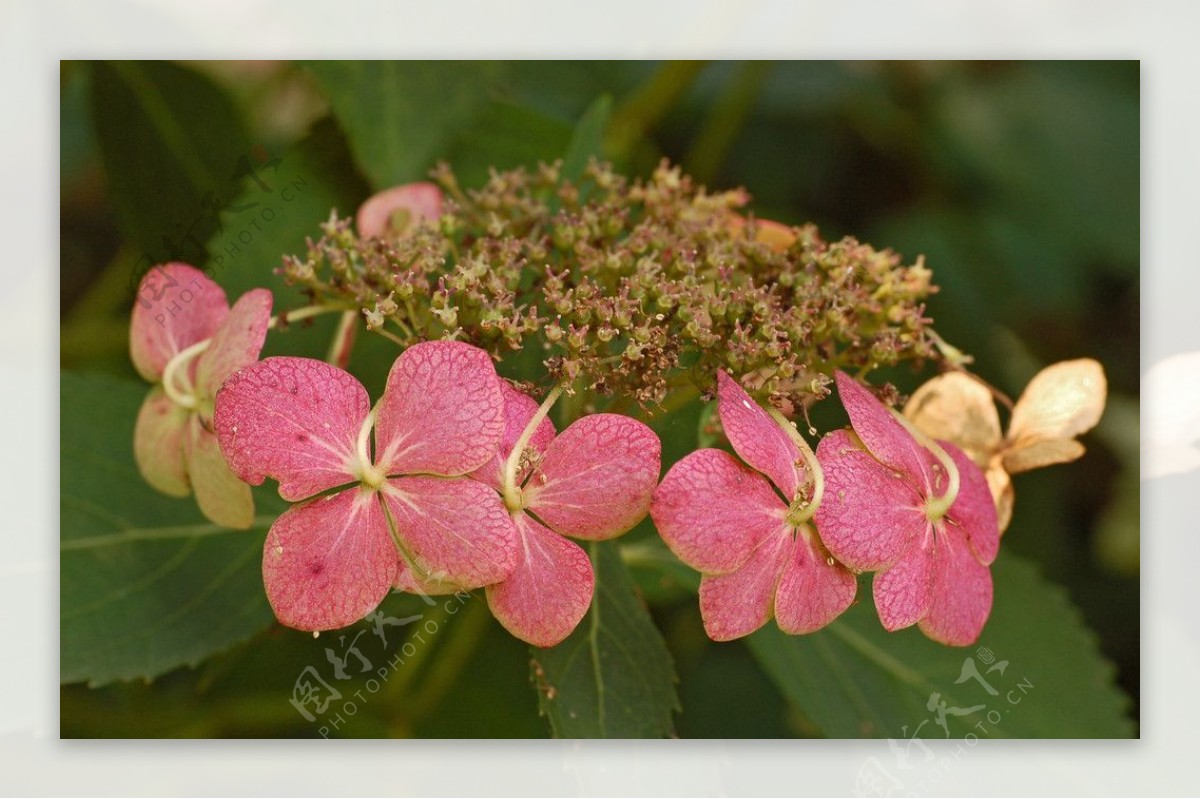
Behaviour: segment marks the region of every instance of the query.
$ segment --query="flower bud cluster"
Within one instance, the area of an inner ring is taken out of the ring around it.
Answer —
[[[711,193],[665,162],[647,179],[630,180],[594,160],[575,183],[564,177],[561,163],[492,174],[484,187],[465,191],[447,165],[433,172],[447,197],[441,218],[417,225],[403,237],[359,239],[348,220],[331,218],[303,258],[285,258],[283,273],[321,299],[351,300],[362,307],[370,328],[383,328],[405,342],[452,337],[480,346],[499,359],[528,346],[537,346],[553,379],[603,394],[620,393],[650,408],[662,402],[670,389],[689,381],[708,392],[720,368],[742,376],[748,389],[782,407],[803,408],[825,395],[838,368],[862,373],[899,362],[939,357],[923,302],[935,289],[921,260],[908,266],[891,250],[876,250],[851,238],[826,243],[812,224],[792,229],[785,244],[755,236],[760,225],[738,215],[749,199],[744,190]]]

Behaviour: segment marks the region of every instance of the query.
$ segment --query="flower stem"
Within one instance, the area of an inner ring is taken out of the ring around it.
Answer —
[[[378,489],[383,483],[386,477],[383,473],[374,466],[369,456],[368,449],[368,440],[376,419],[376,412],[373,408],[360,429],[356,444],[356,452],[358,460],[357,469],[357,476],[363,484],[372,489]]]
[[[794,508],[788,518],[789,522],[796,526],[811,519],[819,508],[823,498],[825,484],[823,471],[811,447],[798,430],[795,424],[774,407],[767,407],[767,411],[779,424],[798,447],[805,461],[813,480],[811,499],[805,504]]]
[[[940,496],[930,497],[925,506],[926,517],[931,521],[938,521],[948,512],[956,500],[960,487],[960,475],[956,464],[944,448],[933,439],[920,430],[898,411],[890,408],[888,409],[904,428],[937,458],[947,473],[948,481],[945,493]]]
[[[344,369],[348,368],[349,359],[356,337],[356,324],[359,315],[358,311],[352,309],[344,311],[334,335],[326,358],[327,362]]]
[[[282,324],[287,324],[327,313],[354,310],[351,306],[344,303],[331,303],[303,307],[290,311],[285,311],[270,318],[267,329],[276,329]]]
[[[563,391],[563,385],[553,388],[524,429],[504,464],[503,485],[503,498],[506,506],[512,513],[520,509],[522,500],[517,480],[517,472],[524,450],[538,427],[546,417],[552,407]]]
[[[199,341],[175,355],[167,364],[163,372],[162,383],[165,392],[172,401],[183,408],[192,409],[197,406],[197,399],[193,394],[194,388],[184,372],[180,378],[186,387],[185,391],[180,392],[175,384],[179,370],[191,362],[194,358],[207,349],[211,343],[211,338]]]

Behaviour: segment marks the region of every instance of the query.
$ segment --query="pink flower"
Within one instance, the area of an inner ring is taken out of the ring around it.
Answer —
[[[432,183],[418,182],[394,187],[375,194],[361,205],[356,216],[356,225],[362,238],[399,236],[403,234],[422,221],[435,221],[442,215],[443,199],[440,189]]]
[[[254,510],[250,488],[235,477],[226,465],[212,430],[213,401],[219,387],[236,370],[256,361],[263,345],[269,323],[273,295],[263,288],[245,293],[230,310],[224,291],[201,271],[183,263],[172,263],[152,269],[142,278],[131,319],[130,354],[138,373],[155,385],[141,407],[135,426],[134,453],[138,468],[149,484],[164,494],[182,497],[194,491],[201,511],[213,522],[227,527],[246,528],[252,523]]]
[[[268,358],[233,375],[218,394],[214,421],[221,448],[236,475],[255,486],[269,476],[279,481],[280,496],[291,501],[309,500],[284,512],[271,527],[264,545],[263,575],[269,601],[281,623],[304,631],[347,627],[377,607],[397,577],[401,555],[421,576],[468,590],[506,579],[516,564],[517,532],[494,491],[465,476],[491,459],[504,432],[503,400],[492,361],[484,351],[462,342],[435,341],[410,346],[393,364],[380,404],[372,411],[365,388],[350,374],[325,362],[293,357]],[[374,455],[369,451],[374,426]]]
[[[875,604],[884,627],[894,631],[917,623],[929,638],[951,645],[968,645],[977,639],[990,613],[993,589],[989,566],[998,553],[999,533],[996,512],[984,473],[960,449],[947,442],[921,444],[881,402],[851,378],[838,371],[836,379],[841,399],[850,417],[854,432],[840,430],[825,436],[817,451],[826,472],[827,499],[815,516],[831,553],[854,570],[877,571],[873,584]]]
[[[557,645],[573,631],[590,607],[595,580],[591,562],[582,548],[566,538],[594,541],[612,539],[632,529],[646,514],[660,470],[661,444],[656,434],[641,422],[621,415],[601,413],[582,417],[556,436],[552,422],[543,418],[529,438],[515,482],[514,503],[509,506],[520,540],[515,570],[505,579],[487,587],[487,601],[494,615],[513,635],[538,647]],[[539,410],[536,401],[500,380],[504,396],[506,430],[491,459],[473,474],[477,479],[504,494],[504,463]],[[401,587],[427,589],[406,573],[401,575]]]
[[[685,563],[701,572],[700,605],[705,631],[716,641],[732,640],[757,630],[773,616],[782,630],[792,634],[814,632],[831,622],[852,603],[857,589],[854,575],[830,557],[815,526],[808,522],[813,503],[819,501],[816,476],[811,477],[797,443],[724,371],[718,373],[719,414],[727,437],[744,464],[720,449],[701,449],[685,457],[670,470],[655,493],[650,513],[666,545]]]

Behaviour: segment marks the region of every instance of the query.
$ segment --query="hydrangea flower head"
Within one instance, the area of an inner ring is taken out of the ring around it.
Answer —
[[[356,225],[362,238],[380,237],[385,238],[403,235],[419,222],[436,220],[442,215],[443,199],[441,190],[435,184],[424,182],[416,182],[387,189],[372,196],[360,206],[356,216]]]
[[[1080,458],[1086,450],[1075,438],[1096,425],[1104,410],[1107,384],[1102,366],[1091,358],[1056,363],[1044,369],[1032,379],[1013,408],[1007,435],[1002,435],[999,417],[990,390],[961,372],[949,372],[932,379],[918,388],[904,408],[904,414],[923,432],[935,438],[949,440],[966,452],[985,472],[997,509],[1001,532],[1011,521],[1014,493],[1010,475]]]
[[[916,624],[930,638],[951,645],[968,645],[977,639],[991,610],[993,589],[989,566],[997,555],[999,534],[995,507],[984,475],[966,454],[949,442],[920,441],[885,405],[845,373],[835,375],[839,392],[854,431],[838,430],[823,438],[817,454],[825,469],[827,498],[815,515],[824,539],[833,555],[855,571],[877,571],[872,584],[875,604],[884,627],[893,631]]]
[[[172,263],[150,270],[141,281],[131,320],[130,351],[134,366],[145,379],[156,384],[140,408],[135,427],[134,452],[139,471],[151,486],[165,494],[182,497],[194,492],[201,511],[213,522],[227,527],[246,528],[253,522],[253,500],[248,486],[236,478],[225,463],[212,428],[213,400],[222,383],[235,371],[258,360],[270,321],[272,294],[264,288],[247,292],[230,308],[223,290],[200,270],[182,263]]]
[[[718,411],[727,437],[741,461],[719,449],[701,449],[685,457],[670,470],[655,493],[650,513],[664,541],[683,562],[701,572],[700,609],[708,636],[719,641],[735,639],[755,631],[773,616],[782,630],[794,634],[811,632],[826,626],[851,604],[856,592],[856,577],[829,554],[811,519],[813,506],[822,502],[816,478],[794,440],[723,370],[718,376]]]
[[[462,342],[434,341],[411,346],[393,363],[380,404],[372,411],[365,388],[349,373],[321,361],[290,357],[268,358],[233,375],[219,393],[214,421],[221,448],[233,471],[249,484],[261,484],[266,477],[277,479],[282,498],[302,502],[282,514],[267,532],[262,570],[268,598],[280,622],[301,630],[325,630],[351,625],[376,607],[396,580],[402,556],[418,572],[467,590],[506,579],[515,565],[517,539],[513,524],[493,491],[465,476],[491,459],[504,432],[503,399],[489,355]]]
[[[661,444],[656,434],[644,424],[626,416],[603,413],[584,416],[556,435],[554,427],[533,399],[502,381],[506,422],[505,433],[491,459],[473,475],[500,495],[505,494],[505,465],[526,429],[535,424],[519,457],[509,508],[520,540],[515,568],[507,578],[487,587],[487,601],[494,615],[513,635],[538,647],[557,645],[572,632],[586,613],[592,600],[595,578],[588,554],[572,540],[593,541],[608,540],[626,533],[645,517],[660,470]],[[401,587],[430,590],[406,573],[401,578]]]

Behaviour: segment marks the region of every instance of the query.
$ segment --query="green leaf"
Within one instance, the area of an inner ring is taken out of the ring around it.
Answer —
[[[888,634],[879,623],[869,593],[829,628],[808,636],[787,636],[771,625],[747,639],[753,652],[787,697],[829,737],[962,738],[970,732],[980,737],[1075,738],[1130,737],[1133,733],[1125,696],[1113,683],[1114,669],[1098,652],[1094,635],[1084,625],[1062,589],[1041,579],[1031,564],[1006,551],[993,566],[997,596],[991,616],[977,645],[967,648],[951,648],[930,641],[914,628]],[[971,713],[945,715],[946,729],[936,724],[937,702]],[[963,671],[972,665],[995,693],[988,692],[979,680]]]
[[[577,183],[582,176],[590,158],[602,156],[604,138],[611,118],[613,102],[612,97],[606,94],[594,101],[583,114],[575,128],[563,159],[562,173],[565,179]]]
[[[61,373],[61,429],[60,678],[63,683],[87,681],[92,685],[137,678],[149,679],[183,665],[192,665],[264,629],[273,619],[262,588],[261,555],[265,531],[281,504],[257,498],[259,514],[251,530],[230,530],[211,524],[198,512],[193,498],[170,498],[154,491],[139,476],[132,455],[133,425],[148,385],[101,376]]]
[[[572,635],[553,649],[532,649],[534,682],[538,690],[540,713],[548,718],[554,736],[562,738],[635,738],[674,736],[673,712],[679,710],[672,659],[635,586],[614,543],[593,543],[589,547],[596,578],[596,591],[590,611]]]
[[[490,62],[371,62],[316,61],[306,65],[316,77],[347,136],[357,162],[376,190],[424,178],[426,172],[485,108],[491,91],[501,73],[501,66]]]
[[[493,101],[488,103],[474,123],[454,138],[444,155],[453,167],[460,186],[480,187],[488,181],[490,169],[503,170],[521,167],[534,168],[539,161],[550,162],[559,156],[568,145],[571,135],[571,126],[565,122],[525,107],[502,101]]]
[[[91,64],[91,101],[95,132],[109,188],[125,235],[149,260],[142,268],[171,260],[201,261],[204,255],[203,244],[217,226],[217,211],[235,196],[244,169],[250,165],[251,146],[237,108],[217,85],[196,72],[165,61],[99,62]]]

